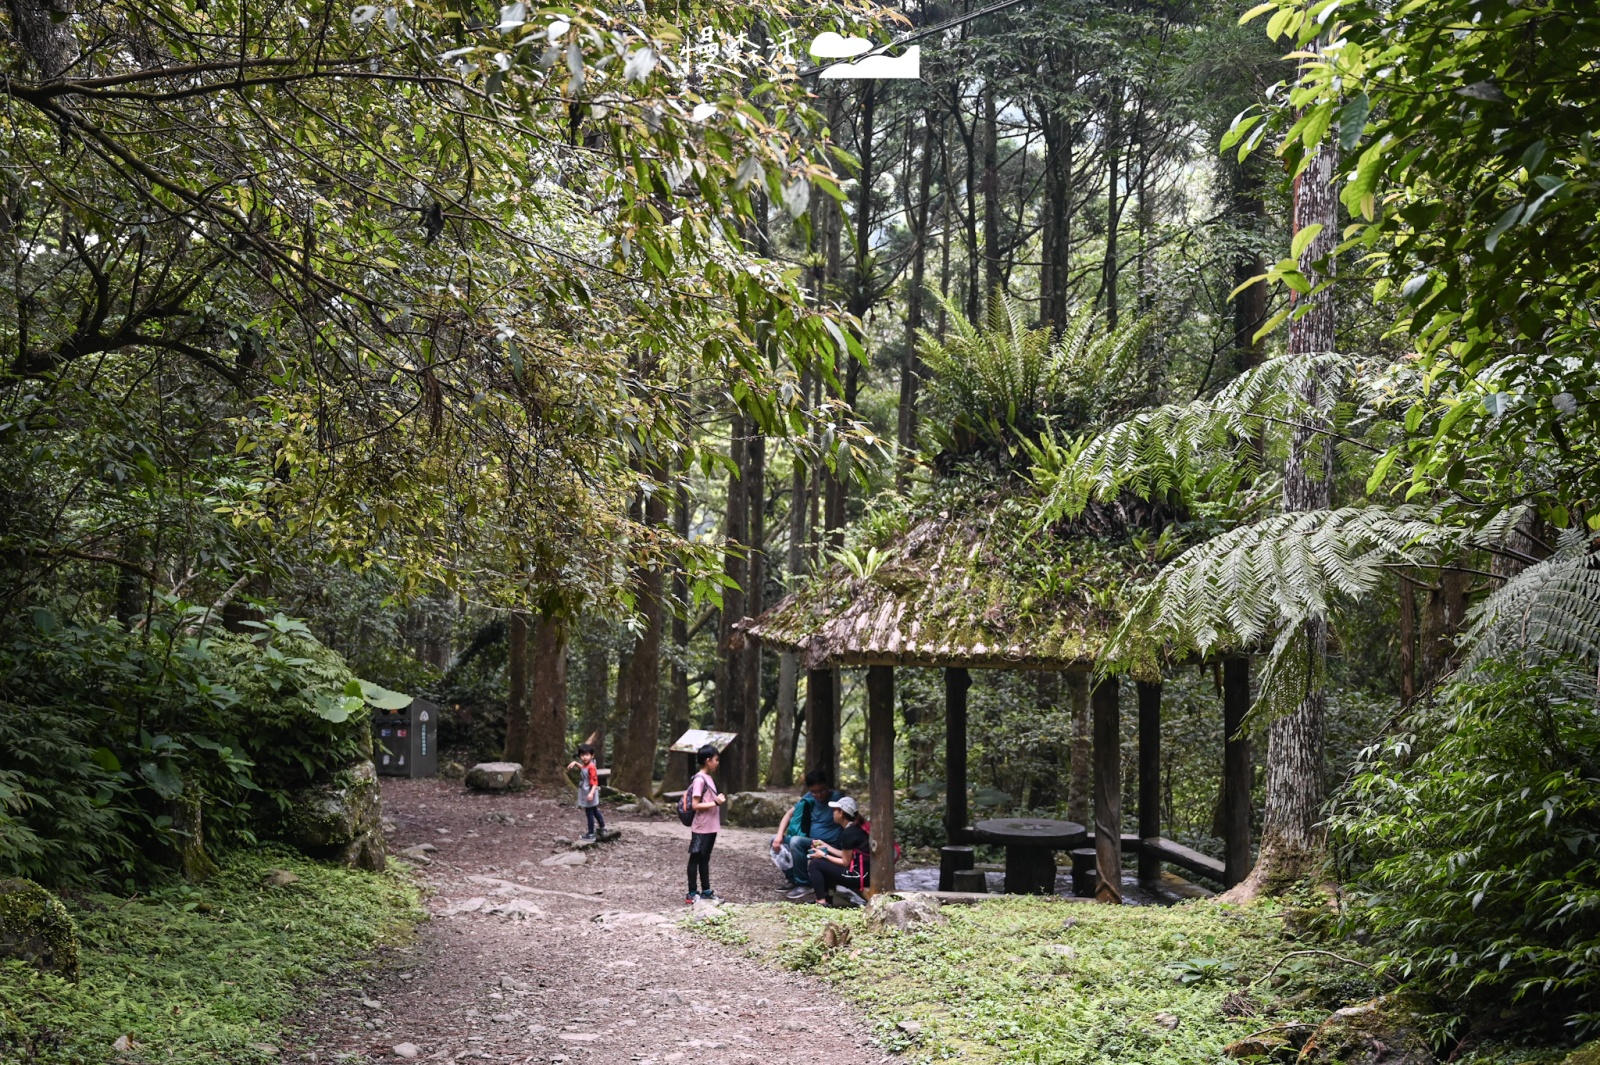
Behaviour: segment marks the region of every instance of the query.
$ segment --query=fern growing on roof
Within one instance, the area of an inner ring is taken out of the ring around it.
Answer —
[[[950,458],[981,454],[1005,462],[1021,446],[1037,441],[1049,431],[1081,432],[1109,419],[1132,404],[1138,393],[1131,370],[1154,321],[1148,315],[1108,332],[1101,332],[1092,306],[1079,310],[1058,338],[1048,326],[1030,327],[1024,305],[998,290],[990,301],[983,325],[970,321],[948,298],[940,297],[951,327],[944,341],[927,329],[920,336],[920,354],[929,371],[928,412],[923,424],[933,444]]]

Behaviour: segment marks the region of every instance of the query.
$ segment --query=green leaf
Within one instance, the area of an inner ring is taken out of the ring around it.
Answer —
[[[1363,92],[1354,97],[1340,109],[1338,116],[1340,147],[1347,152],[1353,150],[1361,138],[1371,106],[1370,100],[1367,94]]]
[[[414,700],[414,696],[398,693],[364,680],[359,680],[359,695],[362,700],[377,709],[398,710],[409,706]]]
[[[1392,448],[1380,457],[1372,473],[1368,478],[1365,489],[1366,493],[1371,495],[1381,486],[1389,471],[1400,454],[1398,448]]]
[[[1290,257],[1298,262],[1306,249],[1321,233],[1325,227],[1323,223],[1313,223],[1304,227],[1294,235],[1291,247]]]
[[[1268,0],[1268,2],[1261,3],[1244,13],[1240,18],[1238,24],[1243,25],[1268,12],[1277,10],[1279,6],[1274,0]]]

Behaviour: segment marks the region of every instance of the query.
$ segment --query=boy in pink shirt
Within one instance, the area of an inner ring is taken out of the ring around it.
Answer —
[[[720,902],[711,887],[709,873],[709,860],[720,828],[721,808],[727,797],[717,790],[713,777],[720,763],[720,755],[716,747],[708,744],[701,747],[696,754],[700,769],[689,784],[689,796],[694,815],[692,822],[688,864],[688,891],[684,903],[691,904],[698,898]],[[696,891],[697,873],[701,890]]]

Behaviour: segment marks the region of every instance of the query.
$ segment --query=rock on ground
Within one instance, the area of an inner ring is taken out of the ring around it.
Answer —
[[[868,907],[865,918],[868,925],[880,930],[891,928],[901,931],[906,931],[917,926],[945,925],[949,919],[943,915],[937,897],[921,894],[908,894],[900,898],[890,895],[881,895],[874,897]]]
[[[474,765],[465,774],[465,782],[468,787],[478,791],[491,792],[504,792],[521,786],[523,782],[523,768],[519,763],[505,762],[487,762]]]
[[[723,823],[731,826],[774,831],[786,813],[794,807],[798,797],[784,793],[766,792],[741,792],[730,795],[723,812]]]
[[[381,827],[381,801],[377,773],[372,761],[363,761],[335,773],[332,780],[299,793],[290,813],[288,824],[291,839],[297,847],[312,857],[370,870],[382,870],[386,863],[386,843]]]
[[[53,973],[75,982],[80,978],[79,945],[76,926],[58,899],[33,881],[17,878],[0,878],[0,957],[19,959],[46,973]]]
[[[1386,996],[1336,1011],[1319,1026],[1302,1048],[1296,1061],[1304,1065],[1405,1065],[1433,1065],[1436,1060],[1422,1031],[1417,1013],[1401,998]]]

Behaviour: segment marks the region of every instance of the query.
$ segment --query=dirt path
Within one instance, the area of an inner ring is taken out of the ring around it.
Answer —
[[[811,1058],[824,1045],[830,1065],[862,1065],[890,1060],[868,1042],[866,1022],[826,987],[799,975],[763,968],[740,953],[675,927],[683,907],[687,831],[672,818],[653,821],[607,811],[608,824],[623,830],[622,839],[586,851],[582,866],[544,865],[545,859],[572,852],[553,840],[582,833],[581,811],[530,795],[482,796],[444,780],[387,780],[383,786],[385,814],[398,828],[389,838],[394,851],[425,842],[439,848],[419,874],[432,893],[426,904],[435,917],[422,926],[415,944],[395,953],[356,990],[335,993],[297,1019],[285,1056],[309,1061],[382,1060],[468,1060],[614,1065],[778,1063]],[[763,833],[734,828],[721,834],[713,859],[713,886],[727,900],[744,903],[781,901],[778,874],[762,855]]]

